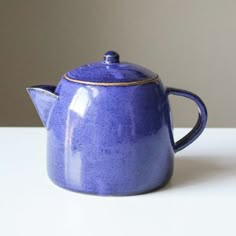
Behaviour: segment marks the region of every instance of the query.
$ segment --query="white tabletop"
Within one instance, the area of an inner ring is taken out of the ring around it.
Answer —
[[[196,142],[176,155],[174,175],[170,184],[161,190],[151,193],[137,196],[125,197],[101,197],[76,193],[64,190],[56,186],[47,178],[46,169],[46,132],[44,128],[0,128],[0,141],[1,145],[0,166],[0,236],[14,235],[31,236],[61,235],[102,236],[138,236],[143,235],[147,236],[184,235],[198,236],[207,235],[236,235],[236,129],[207,129]],[[176,138],[182,136],[187,129],[175,129]]]

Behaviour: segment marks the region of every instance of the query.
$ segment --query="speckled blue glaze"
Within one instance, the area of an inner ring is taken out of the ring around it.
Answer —
[[[126,62],[119,62],[119,55],[113,51],[109,51],[104,54],[104,61],[100,61],[83,65],[68,72],[67,71],[67,76],[73,79],[79,79],[80,81],[103,82],[122,82],[139,81],[144,79],[153,78],[157,76],[157,74],[141,66],[134,64]]]
[[[205,127],[207,119],[207,112],[204,104],[198,96],[187,91],[171,88],[165,88],[160,80],[140,85],[124,86],[94,86],[71,82],[62,77],[57,87],[44,85],[29,87],[28,91],[47,130],[47,152],[48,174],[52,181],[61,187],[75,191],[103,195],[129,195],[147,192],[164,186],[171,178],[173,171],[173,157],[175,152],[181,150],[195,140],[201,133]],[[110,58],[105,56],[105,63],[112,67],[97,70],[102,62],[96,64],[91,72],[87,71],[83,74],[79,69],[67,73],[71,78],[80,80],[98,82],[137,81],[147,78],[152,78],[156,74],[136,65],[129,66],[124,70],[113,66],[119,66],[119,57]],[[193,130],[178,142],[174,143],[172,132],[171,115],[168,98],[169,94],[184,96],[195,101],[199,108],[199,116],[198,121]],[[114,53],[108,51],[108,55]]]

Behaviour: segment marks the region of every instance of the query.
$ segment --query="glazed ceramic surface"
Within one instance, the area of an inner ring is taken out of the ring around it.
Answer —
[[[57,86],[40,85],[28,88],[29,93],[44,125],[47,129],[47,152],[48,174],[52,181],[58,185],[67,189],[87,193],[103,195],[131,195],[150,191],[161,187],[169,181],[173,172],[173,157],[175,152],[181,150],[195,140],[201,133],[205,127],[207,118],[207,112],[204,104],[198,96],[188,91],[171,88],[165,88],[156,74],[138,65],[119,61],[119,54],[109,51],[104,56],[104,61],[92,63],[75,69],[64,75]],[[168,98],[169,94],[184,96],[193,100],[199,106],[199,118],[193,130],[178,142],[174,142],[172,131],[171,116]]]

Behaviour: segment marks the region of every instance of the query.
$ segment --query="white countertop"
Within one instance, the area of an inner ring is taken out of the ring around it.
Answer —
[[[64,190],[56,186],[47,178],[46,169],[46,132],[44,128],[0,128],[0,141],[1,145],[0,166],[0,236],[44,236],[48,235],[57,236],[65,235],[88,236],[138,236],[142,235],[149,236],[156,235],[163,236],[170,235],[179,236],[226,235],[236,235],[236,129],[206,129],[197,141],[176,155],[174,175],[170,184],[161,190],[147,194],[128,197],[101,197],[76,193]],[[182,136],[187,129],[175,129],[176,138]]]

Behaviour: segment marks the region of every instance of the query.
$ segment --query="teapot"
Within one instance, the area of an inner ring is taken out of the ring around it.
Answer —
[[[191,144],[204,130],[207,120],[207,110],[202,100],[195,94],[178,88],[165,87],[157,74],[141,66],[126,62],[120,62],[119,54],[113,51],[109,51],[104,54],[104,60],[86,64],[72,70],[63,75],[57,86],[43,85],[28,87],[27,90],[42,121],[47,130],[47,166],[49,178],[57,185],[66,189],[78,192],[101,195],[132,195],[149,192],[160,188],[167,184],[171,178],[173,171],[174,154]],[[198,119],[192,130],[177,142],[174,141],[173,133],[172,116],[168,99],[169,95],[183,96],[195,102],[198,108]]]

